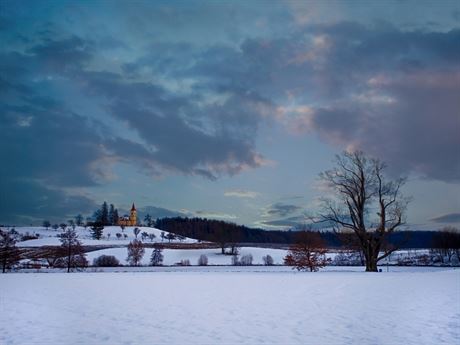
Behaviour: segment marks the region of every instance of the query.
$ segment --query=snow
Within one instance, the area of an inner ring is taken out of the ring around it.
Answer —
[[[377,273],[326,270],[316,273],[298,273],[282,267],[237,268],[207,267],[171,268],[157,272],[46,274],[37,273],[0,275],[0,344],[24,344],[213,344],[220,343],[257,344],[262,343],[283,344],[458,344],[460,340],[460,270],[424,269]]]
[[[134,232],[133,231],[135,227],[125,227],[123,233],[129,237],[120,239],[116,238],[116,233],[122,233],[122,229],[118,226],[106,226],[103,231],[103,238],[100,240],[91,239],[90,228],[76,227],[76,231],[83,245],[126,245],[135,238]],[[50,228],[47,230],[43,227],[16,227],[15,230],[21,234],[40,234],[39,238],[20,242],[17,245],[21,247],[35,247],[49,245],[60,245],[61,243],[57,235],[63,232],[61,229],[55,230]],[[147,243],[162,242],[161,235],[162,230],[156,228],[146,227],[137,227],[141,230],[137,239],[141,239],[141,232],[153,233],[156,237],[151,242],[149,238],[144,241]],[[195,239],[187,238],[181,242],[177,240],[173,241],[176,243],[197,243]],[[165,231],[165,235],[169,234]]]
[[[164,260],[163,265],[173,265],[183,260],[189,260],[192,265],[196,265],[201,254],[208,256],[208,265],[230,265],[231,263],[232,256],[228,255],[222,255],[220,249],[167,249],[163,250]],[[271,255],[275,264],[283,264],[283,258],[287,255],[287,250],[250,247],[243,247],[239,249],[240,256],[251,254],[253,257],[253,264],[263,264],[262,256]],[[126,265],[127,252],[127,248],[109,248],[111,249],[106,249],[94,251],[87,253],[87,258],[91,264],[93,259],[101,255],[113,255],[119,260],[121,264]],[[153,249],[151,248],[146,248],[145,253],[141,262],[142,265],[148,265]]]

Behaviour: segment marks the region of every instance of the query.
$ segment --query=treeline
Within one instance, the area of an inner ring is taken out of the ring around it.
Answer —
[[[155,227],[159,229],[181,235],[186,237],[198,239],[204,241],[210,241],[223,244],[240,243],[266,243],[289,244],[295,243],[297,231],[269,231],[261,229],[252,228],[223,221],[203,218],[193,218],[176,217],[172,218],[160,218],[156,220]],[[437,231],[402,231],[389,234],[388,242],[401,248],[428,248],[432,247]],[[329,248],[337,248],[344,246],[344,241],[342,237],[333,232],[327,231],[321,231],[320,233],[323,240]]]

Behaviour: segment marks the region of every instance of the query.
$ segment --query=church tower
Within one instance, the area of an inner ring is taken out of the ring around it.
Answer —
[[[130,212],[129,221],[131,226],[135,226],[137,223],[137,211],[135,206],[133,202],[132,207]]]

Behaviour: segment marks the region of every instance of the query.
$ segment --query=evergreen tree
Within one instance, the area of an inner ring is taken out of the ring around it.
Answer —
[[[101,221],[102,225],[109,225],[109,215],[108,206],[106,201],[103,202],[101,209]]]
[[[113,215],[113,225],[117,225],[118,223],[119,218],[118,211],[119,210],[115,209]]]
[[[113,204],[110,204],[109,212],[108,215],[109,225],[113,225],[115,224],[114,219],[115,209]]]
[[[148,214],[144,217],[144,221],[145,221],[147,226],[150,227],[152,227],[153,221],[152,222],[152,217]]]
[[[162,249],[157,247],[156,246],[152,253],[150,261],[150,264],[153,266],[161,266],[163,262],[164,257],[162,253]]]
[[[78,226],[82,226],[83,224],[83,216],[80,214],[78,214],[75,218],[75,222]]]
[[[103,232],[104,226],[100,224],[96,223],[91,226],[90,231],[91,235],[93,239],[100,240],[103,234]]]

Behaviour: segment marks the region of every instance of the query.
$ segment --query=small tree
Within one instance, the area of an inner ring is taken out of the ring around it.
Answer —
[[[172,233],[168,233],[166,236],[166,239],[170,242],[175,239],[176,239],[176,235]]]
[[[164,257],[162,253],[162,249],[156,246],[152,252],[152,253],[150,261],[150,265],[155,266],[161,266],[163,262]]]
[[[321,268],[327,265],[327,263],[331,260],[326,258],[327,249],[319,233],[310,231],[303,231],[297,235],[297,242],[289,248],[288,254],[284,259],[285,264],[294,268],[300,271],[304,270],[317,271]]]
[[[144,231],[144,232],[141,233],[142,241],[146,241],[144,240],[149,237],[149,234],[148,233]]]
[[[99,240],[102,238],[104,227],[103,225],[99,223],[96,223],[91,226],[90,231],[91,235],[93,239]]]
[[[65,231],[67,227],[67,224],[66,223],[62,223],[58,226],[63,230],[61,231]]]
[[[128,244],[128,255],[127,260],[131,266],[138,266],[140,263],[145,252],[144,246],[142,242],[136,239],[135,239]]]
[[[162,240],[162,243],[166,237],[165,233],[166,232],[162,231],[160,236]]]
[[[137,237],[139,234],[141,230],[137,227],[136,226],[133,230],[133,232],[135,236],[136,240],[137,238]]]
[[[121,233],[116,233],[116,235],[117,239],[121,239],[122,235]]]
[[[55,231],[57,231],[59,227],[59,225],[57,224],[53,224],[52,227]]]
[[[201,254],[198,260],[198,265],[201,266],[207,266],[208,264],[208,258],[205,254]]]
[[[51,225],[51,223],[47,220],[43,221],[43,222],[42,226],[45,227],[46,230],[48,230],[48,229]]]
[[[265,266],[270,266],[274,265],[274,261],[272,257],[269,255],[265,255],[267,256],[263,256],[263,262]]]
[[[150,233],[149,235],[148,233],[148,236],[151,242],[153,242],[153,241],[156,237],[154,233]]]
[[[21,258],[19,249],[16,246],[16,236],[10,231],[4,231],[0,229],[0,262],[2,266],[2,272],[5,273],[7,269],[9,269],[13,266],[17,264]]]
[[[73,269],[77,269],[87,267],[88,262],[82,246],[74,229],[69,228],[60,235],[61,247],[63,253],[65,253],[65,257],[62,260],[62,266],[67,267],[67,272],[69,272]]]

